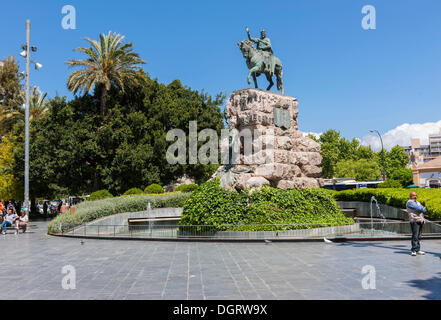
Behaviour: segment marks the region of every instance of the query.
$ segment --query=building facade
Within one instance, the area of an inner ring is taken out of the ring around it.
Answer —
[[[424,187],[437,188],[441,188],[441,156],[439,156],[434,159],[421,164],[417,166],[412,166],[412,170],[414,183]]]
[[[436,134],[430,134],[428,138],[429,138],[429,144],[425,145],[421,145],[420,139],[411,139],[411,145],[404,147],[405,152],[409,155],[410,159],[410,166],[417,166],[422,164],[433,160],[440,156],[441,156],[441,128],[440,132]]]
[[[441,128],[439,133],[429,135],[429,143],[426,145],[421,145],[420,139],[411,139],[411,146],[405,146],[404,149],[409,156],[410,159],[408,167],[412,169],[414,183],[424,187],[437,188],[441,188]]]

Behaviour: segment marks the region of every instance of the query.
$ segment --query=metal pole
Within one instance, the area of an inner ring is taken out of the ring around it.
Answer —
[[[370,130],[370,132],[374,132],[375,131],[379,136],[382,148],[382,160],[383,168],[383,172],[382,177],[383,175],[383,181],[387,180],[386,179],[385,163],[384,156],[384,148],[382,138],[380,134],[377,130]]]
[[[387,180],[386,179],[385,164],[384,154],[384,150],[382,138],[379,132],[377,131],[376,131],[380,138],[381,143],[382,147],[382,155],[383,171],[383,181]]]
[[[25,181],[24,192],[24,206],[25,212],[29,217],[29,114],[30,84],[30,54],[31,50],[30,43],[30,20],[26,20],[26,91],[25,114],[25,168],[24,177]]]

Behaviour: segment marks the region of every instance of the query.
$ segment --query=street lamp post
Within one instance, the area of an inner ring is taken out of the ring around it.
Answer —
[[[25,74],[26,76],[25,117],[25,167],[24,178],[25,182],[24,191],[24,209],[27,215],[29,215],[30,208],[29,204],[29,139],[30,141],[29,132],[30,123],[29,125],[30,115],[30,62],[34,63],[36,70],[40,69],[42,65],[33,60],[31,62],[30,53],[31,51],[35,52],[38,49],[35,47],[30,45],[30,20],[26,20],[26,45],[22,47],[24,51],[20,53],[21,56],[26,58],[26,70]]]
[[[382,159],[383,169],[383,173],[382,178],[383,176],[383,181],[387,180],[386,179],[385,163],[384,156],[384,150],[383,143],[380,133],[376,130],[370,130],[371,133],[376,132],[378,135],[380,139],[382,148]]]
[[[26,90],[25,113],[25,171],[24,175],[25,180],[24,193],[24,205],[25,213],[29,216],[29,170],[29,112],[30,104],[29,106],[30,92],[30,39],[30,20],[26,20]]]

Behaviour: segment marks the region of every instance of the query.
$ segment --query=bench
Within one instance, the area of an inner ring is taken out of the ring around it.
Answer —
[[[7,234],[9,230],[13,230],[15,233],[16,228],[15,226],[11,226],[6,228],[7,229],[7,233],[6,231]],[[23,233],[28,233],[30,229],[30,225],[28,222],[27,227],[25,232],[22,232]],[[19,231],[22,230],[24,229],[21,227],[19,227]],[[0,232],[2,232],[4,231],[0,228],[1,229]]]

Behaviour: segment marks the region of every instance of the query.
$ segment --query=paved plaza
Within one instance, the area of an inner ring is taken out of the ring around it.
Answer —
[[[441,299],[441,240],[426,240],[422,242],[422,250],[426,251],[426,256],[410,257],[408,241],[394,241],[327,244],[323,242],[237,243],[175,242],[140,241],[86,240],[82,244],[80,239],[47,236],[45,222],[31,222],[31,232],[17,235],[11,231],[0,237],[2,252],[0,263],[0,299],[207,299],[236,300],[271,299]],[[62,287],[63,276],[62,269],[67,265],[75,267],[76,289],[67,290]],[[362,268],[367,265],[373,266],[375,270],[375,289],[363,289],[362,279],[370,274],[362,273]]]

